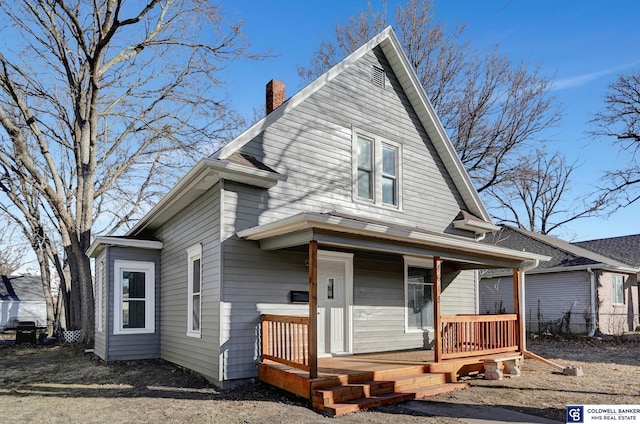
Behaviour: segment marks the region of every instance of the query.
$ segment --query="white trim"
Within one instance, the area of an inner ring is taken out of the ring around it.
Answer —
[[[225,159],[263,132],[267,128],[296,107],[346,69],[354,64],[375,47],[380,46],[416,113],[443,162],[453,181],[470,212],[487,222],[491,222],[491,216],[481,200],[455,149],[416,75],[393,29],[389,26],[368,41],[325,73],[289,99],[279,107],[256,123],[239,136],[213,154],[212,158]]]
[[[625,280],[623,275],[617,274],[612,274],[612,289],[611,302],[612,306],[620,306],[625,305],[624,288],[624,282]],[[616,302],[617,298],[616,293],[618,282],[618,278],[620,281],[622,300],[622,302]]]
[[[493,224],[489,222],[474,220],[463,219],[453,221],[454,228],[461,229],[474,232],[476,234],[484,234],[488,232],[500,230],[500,227]]]
[[[194,165],[165,196],[160,199],[147,214],[138,221],[135,226],[128,231],[126,235],[138,235],[146,228],[156,228],[174,215],[193,200],[212,187],[219,181],[225,179],[262,188],[269,188],[274,186],[280,181],[285,181],[287,177],[281,174],[260,169],[256,169],[223,160],[208,158],[203,158]]]
[[[341,252],[322,250],[318,250],[318,261],[323,260],[342,261],[345,265],[345,300],[344,333],[345,337],[344,344],[345,353],[353,353],[353,257],[353,253]]]
[[[404,303],[403,307],[404,311],[404,327],[405,333],[422,333],[427,332],[431,333],[434,332],[434,327],[427,327],[426,329],[410,328],[409,329],[408,320],[408,267],[419,267],[433,270],[433,260],[409,256],[403,256],[404,262],[404,279],[403,285],[404,293]],[[433,290],[433,281],[431,284]]]
[[[340,217],[334,215],[309,212],[304,212],[276,221],[237,232],[238,237],[249,240],[260,240],[301,230],[314,228],[335,231],[347,234],[354,234],[381,238],[389,240],[427,245],[431,247],[462,250],[466,252],[505,259],[511,259],[519,261],[534,260],[549,261],[551,257],[534,253],[505,248],[485,243],[481,243],[471,239],[453,235],[433,233],[416,229],[401,228],[379,223],[366,222],[350,218]]]
[[[105,260],[103,259],[98,262],[95,267],[96,271],[95,299],[96,303],[96,332],[104,333],[104,297],[106,269],[105,268]]]
[[[202,285],[203,281],[202,274],[203,265],[202,256],[202,245],[199,243],[187,249],[187,286],[188,290],[187,307],[187,329],[186,334],[188,337],[201,338],[202,322]],[[194,293],[193,288],[194,279],[193,270],[193,261],[200,260],[200,268],[199,272],[200,278],[199,287],[200,291],[198,293]],[[194,324],[193,317],[194,304],[193,299],[195,295],[199,295],[199,306],[200,322],[198,330],[193,329]]]
[[[402,190],[403,184],[402,171],[403,153],[402,144],[390,140],[365,130],[353,126],[352,131],[352,198],[353,202],[398,210],[402,211]],[[371,171],[372,197],[371,199],[358,196],[358,137],[371,141],[371,145],[372,167]],[[383,176],[383,148],[386,146],[396,149],[395,177],[396,185],[394,204],[384,203],[382,190]]]
[[[142,334],[155,332],[155,264],[152,262],[148,262],[121,260],[114,260],[114,323],[113,334]],[[145,328],[122,328],[122,322],[123,303],[122,294],[122,271],[143,272],[145,275]]]
[[[127,247],[131,248],[152,249],[158,250],[163,247],[163,243],[159,241],[134,239],[118,237],[100,236],[95,238],[95,239],[89,248],[86,252],[87,256],[92,257],[97,257],[102,250],[107,246]]]

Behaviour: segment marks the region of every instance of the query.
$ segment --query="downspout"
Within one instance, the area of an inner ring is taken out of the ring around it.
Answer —
[[[590,331],[588,335],[590,337],[594,337],[596,330],[596,301],[595,278],[595,273],[590,266],[585,269],[590,275],[590,292],[591,314],[591,327]]]
[[[526,330],[525,310],[526,306],[525,305],[525,274],[526,272],[536,268],[539,264],[539,259],[535,259],[531,265],[524,267],[520,269],[520,282],[521,286],[519,292],[520,290],[520,305],[521,311],[518,311],[521,315],[523,319],[521,321],[521,329],[520,327],[521,334],[525,334],[525,337],[522,338],[523,342],[523,346],[521,346],[522,352],[526,352]]]

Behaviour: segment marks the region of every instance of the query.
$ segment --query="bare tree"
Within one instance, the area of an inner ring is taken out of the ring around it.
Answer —
[[[249,56],[239,25],[225,22],[221,11],[206,0],[150,0],[142,3],[119,0],[18,0],[0,3],[6,25],[2,30],[2,38],[14,41],[0,52],[0,126],[4,131],[0,136],[0,163],[12,178],[35,192],[40,202],[36,226],[46,232],[55,229],[58,235],[47,239],[60,241],[70,277],[69,286],[79,288],[79,296],[70,298],[72,303],[81,307],[79,317],[69,324],[84,331],[85,341],[93,339],[94,303],[89,259],[85,253],[91,242],[92,229],[97,219],[105,216],[115,228],[127,224],[166,184],[170,184],[177,169],[192,163],[195,154],[212,150],[237,128],[238,121],[219,93],[219,70],[231,60]]]
[[[507,181],[517,172],[518,158],[539,142],[543,130],[557,123],[560,113],[554,97],[550,93],[551,81],[542,75],[538,67],[531,68],[524,64],[515,65],[496,49],[483,55],[476,55],[469,42],[463,39],[464,27],[460,26],[451,33],[434,19],[432,3],[428,0],[409,0],[396,8],[394,25],[412,66],[450,136],[461,159],[480,192]],[[385,12],[376,12],[370,4],[367,10],[350,19],[348,23],[336,26],[334,40],[323,40],[309,67],[298,67],[298,73],[306,81],[313,79],[370,38],[386,25]]]
[[[501,213],[496,219],[501,223],[514,225],[518,227],[544,234],[548,234],[566,224],[581,218],[592,216],[598,212],[602,205],[590,198],[577,198],[570,202],[566,200],[571,181],[571,177],[576,168],[576,162],[569,163],[564,156],[557,152],[548,155],[541,151],[536,151],[535,155],[520,158],[518,168],[520,172],[507,183],[491,187],[490,194],[498,206],[492,209]]]
[[[596,128],[591,132],[595,136],[613,137],[616,143],[629,159],[627,165],[621,169],[606,172],[603,179],[605,185],[600,192],[602,200],[607,203],[611,211],[630,205],[640,199],[640,163],[638,155],[640,151],[640,70],[632,73],[620,75],[615,82],[609,85],[609,92],[604,96],[605,110],[597,114],[591,122]]]
[[[25,180],[11,174],[5,167],[3,172],[0,176],[0,189],[10,200],[9,205],[0,203],[0,209],[13,224],[12,228],[20,228],[24,240],[25,238],[34,252],[38,261],[42,285],[47,306],[47,330],[49,335],[53,334],[55,323],[56,315],[60,318],[60,314],[56,314],[52,293],[53,272],[57,272],[59,276],[59,291],[57,307],[66,307],[65,323],[68,328],[70,321],[81,320],[80,303],[80,285],[73,286],[73,297],[78,300],[73,303],[69,302],[72,294],[66,283],[67,279],[58,250],[56,241],[51,239],[60,232],[57,228],[51,229],[44,228],[51,219],[42,217],[43,206],[38,190],[29,185]]]
[[[3,218],[0,221],[0,275],[11,275],[17,271],[24,263],[24,257],[26,250],[26,246],[22,245],[15,237],[15,227],[10,225],[7,219]]]

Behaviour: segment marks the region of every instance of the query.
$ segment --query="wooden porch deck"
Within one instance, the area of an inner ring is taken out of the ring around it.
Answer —
[[[318,377],[314,379],[308,378],[310,372],[265,359],[259,365],[259,380],[310,400],[313,408],[330,415],[340,415],[386,404],[422,398],[467,387],[467,383],[458,382],[457,377],[482,371],[484,359],[493,358],[500,355],[490,355],[444,360],[438,363],[434,361],[434,350],[408,350],[400,351],[318,358]]]

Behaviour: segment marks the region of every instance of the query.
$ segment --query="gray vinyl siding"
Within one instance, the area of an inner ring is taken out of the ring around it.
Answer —
[[[257,377],[257,366],[259,355],[259,328],[261,314],[271,314],[308,316],[308,304],[294,305],[290,303],[289,292],[293,290],[308,290],[308,269],[304,261],[308,258],[306,252],[280,251],[265,251],[260,249],[257,242],[244,241],[233,237],[226,240],[223,244],[225,262],[223,270],[224,286],[223,292],[221,341],[223,361],[223,380],[245,379]]]
[[[234,183],[224,182],[223,239],[222,245],[224,261],[223,315],[221,343],[223,347],[223,379],[228,380],[256,377],[259,354],[258,338],[260,315],[265,313],[308,316],[308,305],[290,305],[289,290],[308,290],[308,269],[305,264],[308,254],[304,245],[299,251],[261,251],[258,242],[239,240],[235,234],[236,228],[247,228],[258,223],[260,209],[256,206],[265,204],[269,198],[268,193],[264,190]],[[402,257],[397,255],[375,255],[355,251],[354,261],[353,326],[353,353],[396,350],[431,346],[434,334],[412,333],[405,332],[404,262]],[[444,286],[442,297],[443,312],[452,314],[463,313],[475,313],[475,281],[473,271],[465,271],[458,274]]]
[[[375,49],[321,88],[242,148],[243,152],[252,154],[277,171],[287,176],[287,181],[279,183],[262,196],[254,195],[259,202],[252,212],[255,219],[245,221],[247,226],[262,224],[304,211],[323,211],[334,210],[405,225],[413,225],[436,231],[452,231],[449,225],[463,206],[461,198],[409,102],[379,49]],[[352,135],[355,128],[401,146],[402,209],[368,204],[353,200],[352,179]],[[389,81],[384,90],[370,83],[370,72],[373,64],[386,68]]]
[[[218,183],[175,216],[153,235],[163,243],[161,254],[162,267],[160,275],[162,283],[160,289],[162,313],[160,323],[162,329],[161,340],[161,357],[166,360],[196,371],[215,383],[220,384],[219,372],[220,268],[220,204],[219,185]],[[188,297],[187,274],[187,249],[199,243],[202,245],[201,338],[187,336],[187,307]]]
[[[584,333],[588,331],[585,321],[584,312],[590,314],[590,277],[586,271],[577,271],[541,274],[529,274],[525,276],[525,319],[527,331],[538,332],[538,323],[543,329],[545,323],[553,323],[557,327],[567,312],[570,311],[570,330],[575,333]],[[482,279],[480,285],[480,313],[498,313],[496,306],[502,305],[508,314],[513,311],[513,281],[511,276],[498,278]]]
[[[380,257],[360,256],[356,254],[354,261],[354,276],[353,341],[354,353],[378,352],[425,347],[429,347],[429,339],[421,332],[405,333],[404,260],[399,256]]]
[[[96,329],[94,336],[94,353],[103,360],[106,360],[106,334],[108,329],[107,316],[108,295],[109,279],[109,275],[107,271],[107,251],[110,249],[106,248],[95,260],[95,268],[97,273],[99,268],[98,264],[104,261],[105,271],[103,286],[103,299],[96,299],[96,302],[102,302],[103,320],[103,330],[99,332],[96,324]],[[98,309],[96,307],[96,313],[98,313]],[[96,323],[98,319],[96,315]]]
[[[288,179],[267,190],[223,180],[221,246],[223,286],[221,304],[220,348],[222,380],[256,378],[259,355],[258,337],[260,313],[308,315],[308,307],[289,304],[289,290],[308,290],[307,254],[304,248],[299,251],[263,251],[257,242],[239,240],[236,235],[238,231],[308,211],[321,212],[333,210],[402,225],[416,226],[430,230],[452,232],[451,223],[461,209],[466,208],[414,111],[380,50],[375,49],[321,88],[242,148],[242,152],[253,155]],[[423,333],[405,333],[405,320],[403,262],[401,257],[386,258],[387,268],[362,258],[356,253],[354,268],[354,312],[353,339],[354,353],[420,347],[426,345]],[[352,140],[354,129],[401,146],[399,177],[402,185],[400,209],[354,201],[353,184]],[[448,310],[464,313],[475,313],[475,286],[472,274],[465,273],[452,282],[443,301]],[[385,89],[370,84],[370,73],[373,64],[386,68],[388,80]],[[162,235],[163,242],[171,239],[170,235]]]
[[[474,270],[468,270],[450,275],[443,275],[441,302],[442,315],[449,316],[454,316],[460,314],[474,314],[478,313],[476,305],[477,293],[476,275]]]
[[[107,329],[105,344],[106,356],[105,360],[110,361],[160,358],[160,294],[159,290],[160,260],[158,251],[134,248],[108,247],[106,279],[109,283],[106,293],[108,299],[115,299],[114,264],[115,260],[121,260],[145,262],[153,262],[155,266],[155,332],[147,334],[114,334],[114,311],[116,307],[113,301],[108,302],[108,308],[106,312],[105,329]]]

